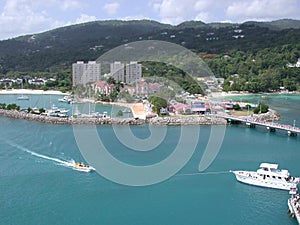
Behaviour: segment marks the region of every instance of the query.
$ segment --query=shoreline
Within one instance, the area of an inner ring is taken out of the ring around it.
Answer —
[[[16,94],[14,95],[21,94],[27,94],[31,95],[36,94],[55,95],[71,95],[68,93],[64,93],[60,91],[54,90],[46,90],[48,91],[41,90],[25,89],[12,89],[10,90],[0,90],[0,94]]]
[[[187,125],[223,125],[227,123],[225,119],[219,118],[211,115],[195,116],[170,117],[157,117],[145,120],[131,117],[132,118],[77,118],[69,117],[65,118],[45,116],[36,114],[30,114],[25,112],[21,112],[13,110],[6,110],[0,109],[0,116],[17,119],[24,119],[29,121],[33,121],[51,124],[72,125],[113,125],[111,124],[120,125],[143,125],[147,124],[163,126],[164,125],[170,126]]]
[[[228,97],[243,96],[260,95],[264,96],[273,95],[282,95],[286,94],[291,95],[295,95],[300,94],[300,92],[298,91],[293,91],[291,92],[263,92],[259,93],[241,92],[213,92],[212,91],[211,96],[208,97],[209,100],[216,99],[224,98]]]

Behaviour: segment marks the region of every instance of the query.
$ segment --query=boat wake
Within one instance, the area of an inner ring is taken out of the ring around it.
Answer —
[[[226,174],[231,172],[228,171],[216,171],[212,172],[199,172],[195,173],[181,174],[177,174],[174,176],[188,176],[203,175],[211,175]]]
[[[70,161],[66,161],[56,158],[51,157],[37,153],[19,145],[14,143],[8,142],[7,143],[13,147],[14,147],[25,152],[37,157],[40,158],[55,162],[59,165],[67,167],[72,168],[75,162],[72,158]]]

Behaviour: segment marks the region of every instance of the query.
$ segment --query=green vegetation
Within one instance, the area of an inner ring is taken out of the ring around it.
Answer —
[[[45,90],[45,91],[50,89],[53,90],[58,90],[62,92],[66,92],[71,90],[72,88],[71,71],[69,68],[69,70],[65,70],[58,72],[25,72],[11,71],[5,74],[5,76],[5,78],[10,79],[15,79],[19,78],[23,80],[23,88],[28,89],[38,89]],[[45,84],[46,85],[37,85],[29,84],[26,80],[32,79],[35,78],[40,78],[48,80]],[[22,84],[13,83],[12,87],[8,86],[7,88],[13,88],[17,89],[22,88]],[[2,84],[3,89],[4,88],[5,84]],[[1,79],[1,74],[0,73],[0,77]],[[3,78],[4,76],[4,75],[2,75]]]
[[[123,114],[122,110],[119,110],[116,115],[118,117],[124,116],[123,115]]]
[[[256,114],[261,113],[265,113],[269,111],[269,106],[264,103],[259,103],[259,105],[253,109],[253,112]]]
[[[233,107],[234,110],[241,110],[241,108],[239,104],[234,104]]]
[[[247,91],[255,93],[260,92],[268,92],[279,91],[280,87],[284,87],[290,91],[296,91],[300,84],[299,68],[290,68],[286,66],[289,63],[296,63],[297,59],[300,58],[300,44],[291,45],[290,43],[286,45],[280,46],[273,48],[267,48],[253,52],[233,51],[229,53],[230,57],[224,58],[224,54],[214,56],[206,60],[213,72],[221,77],[225,79],[223,87],[223,91]]]
[[[153,95],[148,98],[150,99],[148,99],[151,104],[153,104],[153,107],[152,108],[155,113],[160,114],[160,110],[163,108],[167,108],[168,104],[166,100],[167,99],[164,99],[160,97]]]
[[[241,24],[217,23],[209,24],[193,21],[183,23],[177,26],[166,25],[153,21],[115,21],[100,21],[64,27],[35,35],[31,35],[0,41],[0,78],[11,78],[16,77],[24,79],[38,77],[56,79],[41,86],[25,84],[24,88],[55,89],[63,91],[71,90],[71,64],[79,60],[87,61],[96,59],[113,48],[123,44],[141,40],[158,40],[170,42],[181,45],[203,57],[216,77],[223,77],[225,81],[223,87],[226,92],[231,90],[256,92],[277,91],[281,86],[291,90],[300,90],[299,68],[285,68],[288,62],[295,63],[300,56],[300,21],[292,20],[282,20],[271,22],[248,22]],[[171,79],[181,86],[185,90],[191,93],[201,93],[201,88],[186,74],[170,65],[154,65],[146,61],[143,70],[145,76],[159,76]],[[108,98],[114,101],[116,93]]]
[[[19,111],[20,110],[20,106],[17,105],[13,103],[14,104],[10,104],[6,105],[5,103],[0,103],[0,109],[9,110],[15,110]]]
[[[162,77],[166,79],[170,80],[174,82],[178,85],[184,90],[192,94],[202,94],[204,93],[200,86],[200,85],[194,78],[187,74],[182,70],[171,65],[166,65],[165,63],[159,62],[151,62],[147,61],[149,62],[140,62],[142,63],[143,75],[145,77]]]

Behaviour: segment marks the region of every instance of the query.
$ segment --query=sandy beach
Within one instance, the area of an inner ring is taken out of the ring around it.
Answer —
[[[0,90],[0,94],[41,94],[58,95],[69,95],[68,93],[64,93],[59,91],[54,90],[50,90],[46,91],[40,90],[22,89],[13,89],[9,90]]]
[[[211,99],[222,98],[226,97],[237,96],[241,96],[258,95],[266,95],[287,94],[300,94],[300,92],[295,91],[291,92],[280,92],[264,93],[257,93],[243,92],[238,92],[232,91],[234,92],[212,92],[210,97],[208,98]]]

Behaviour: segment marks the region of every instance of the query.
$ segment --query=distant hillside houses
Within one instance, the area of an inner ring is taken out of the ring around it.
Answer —
[[[14,84],[18,85],[22,85],[22,83],[26,83],[26,82],[31,85],[43,86],[44,85],[49,81],[55,81],[55,79],[53,78],[48,79],[40,78],[36,78],[30,79],[23,81],[23,79],[19,78],[15,79],[11,79],[5,78],[7,79],[0,79],[0,85],[5,86],[13,86]]]
[[[42,86],[46,84],[47,80],[46,79],[38,78],[34,78],[36,79],[32,79],[28,80],[28,83],[34,85]]]
[[[16,79],[0,79],[0,84],[4,86],[11,86],[15,83],[18,84],[22,84],[22,79],[18,79],[20,78]]]
[[[298,67],[299,69],[300,65],[300,58],[298,58],[298,60],[296,64],[289,63],[288,62],[287,67],[291,67],[289,68],[294,67]]]

